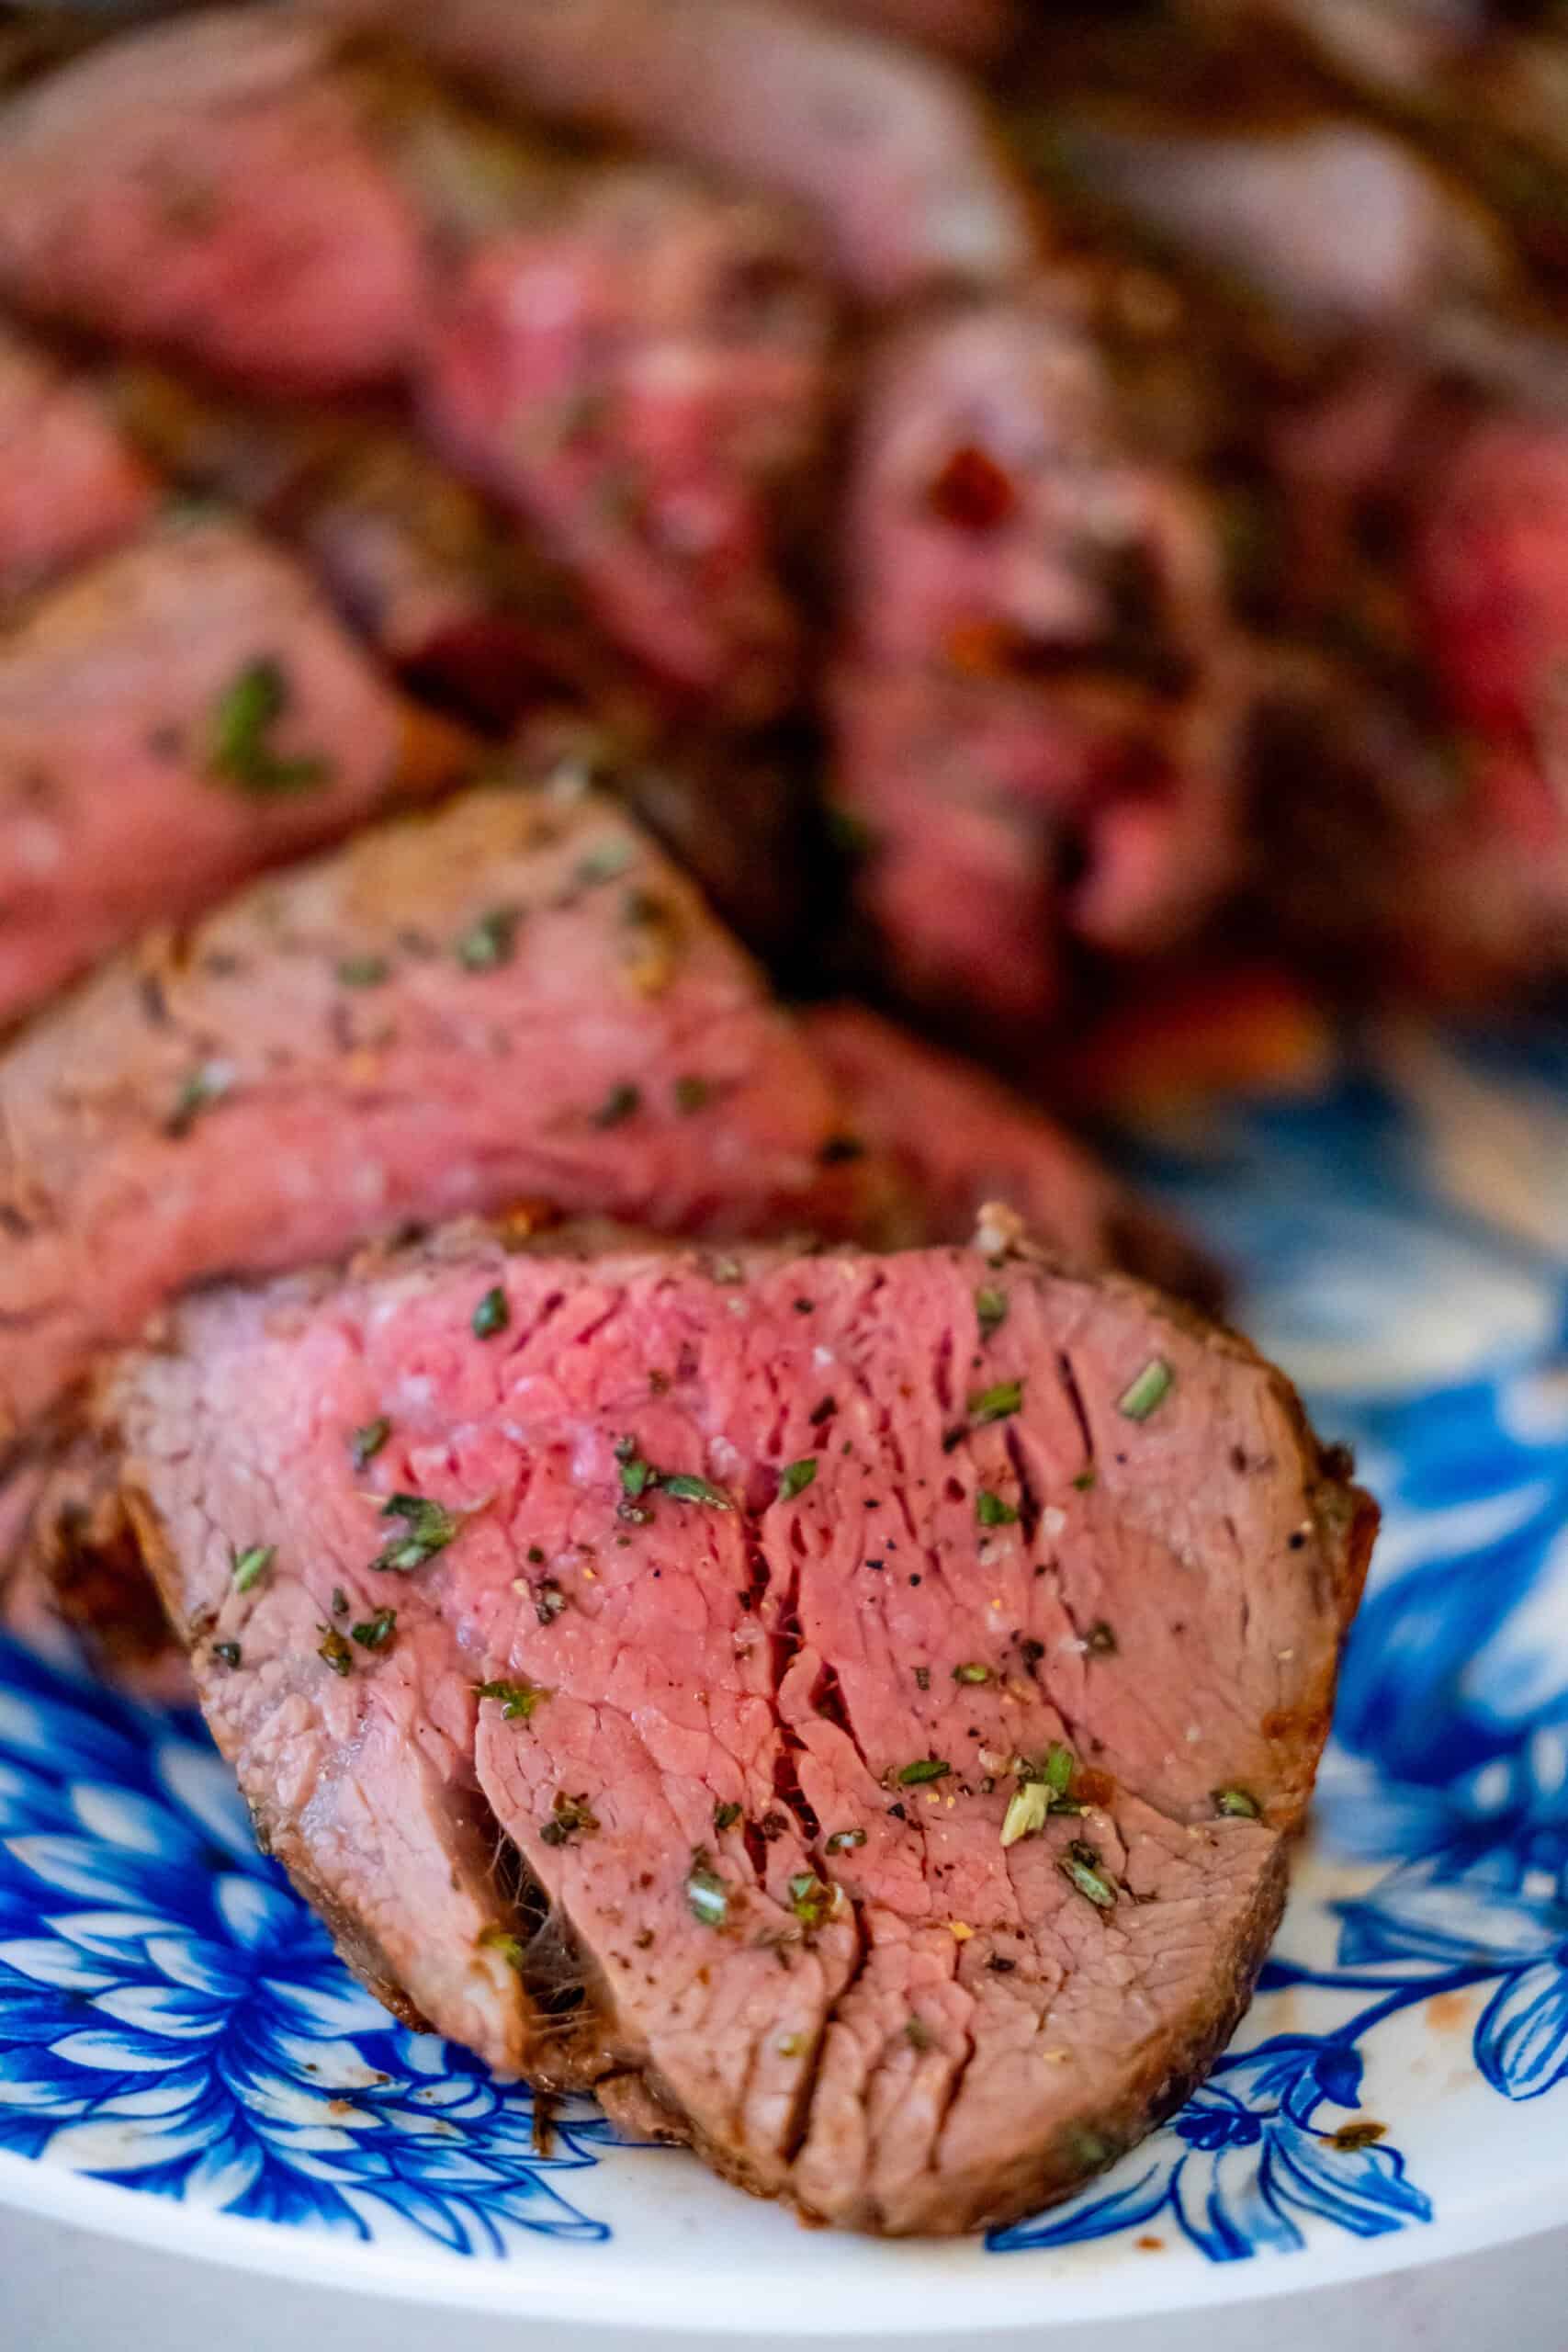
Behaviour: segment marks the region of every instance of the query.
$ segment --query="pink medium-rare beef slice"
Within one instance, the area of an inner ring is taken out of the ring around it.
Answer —
[[[866,834],[862,890],[905,985],[1023,1021],[1050,1008],[1064,937],[1122,952],[1143,952],[1187,931],[1232,876],[1245,673],[1226,611],[1212,521],[1175,476],[1136,458],[1123,442],[1101,362],[1066,297],[1043,287],[1024,299],[945,311],[890,336],[874,367],[859,424],[845,523],[846,637],[833,684],[835,797]]]
[[[435,443],[458,467],[512,507],[573,576],[610,638],[679,687],[764,717],[788,694],[795,654],[795,622],[774,574],[782,510],[820,447],[826,401],[829,303],[813,271],[813,243],[769,204],[710,190],[661,166],[605,164],[562,178],[545,215],[475,243],[437,316],[422,377],[422,410]]]
[[[558,1238],[521,1253],[462,1230],[395,1261],[186,1303],[157,1350],[125,1360],[98,1388],[92,1413],[223,1747],[276,1846],[376,1982],[394,1981],[434,2024],[556,2085],[628,2076],[720,2171],[821,2220],[889,2233],[971,2229],[1066,2193],[1176,2104],[1241,2015],[1283,1896],[1285,1850],[1309,1793],[1374,1514],[1313,1439],[1285,1383],[1241,1343],[1124,1280],[1064,1274],[1028,1250],[710,1254],[626,1243],[599,1255]],[[525,1866],[525,1895],[440,1869],[443,1827],[468,1853],[477,1786]]]
[[[804,1016],[808,1044],[846,1099],[854,1132],[902,1182],[908,1205],[908,1229],[895,1238],[925,1242],[967,1240],[998,1203],[1021,1220],[1032,1236],[1079,1267],[1120,1268],[1204,1304],[1214,1300],[1218,1278],[1191,1243],[1140,1202],[1066,1131],[986,1071],[928,1044],[861,1005],[846,1001],[814,1008]]]
[[[949,282],[993,286],[1019,277],[1032,257],[1032,220],[977,95],[940,63],[863,31],[812,20],[770,0],[575,0],[547,8],[517,8],[508,0],[451,0],[436,10],[397,0],[329,0],[334,19],[394,32],[433,60],[537,115],[626,135],[797,204],[819,222],[839,276],[865,300],[891,303]]]
[[[423,333],[431,292],[419,220],[378,148],[350,85],[332,71],[335,35],[290,10],[228,8],[136,30],[96,48],[13,97],[0,116],[0,290],[23,310],[131,345],[152,347],[279,391],[333,391],[394,379],[407,366]]]
[[[0,644],[0,1023],[31,1008],[73,976],[152,922],[186,918],[250,875],[342,833],[394,795],[456,780],[471,754],[465,737],[401,699],[373,668],[297,566],[239,525],[206,524],[154,533],[85,569],[38,603]]]
[[[99,1349],[132,1338],[149,1314],[180,1288],[220,1273],[299,1266],[402,1226],[531,1200],[683,1231],[854,1230],[871,1167],[857,1159],[836,1096],[753,968],[677,871],[612,803],[582,789],[567,770],[558,786],[477,788],[433,814],[367,831],[335,854],[257,886],[187,933],[152,937],[32,1024],[0,1060],[0,1430],[12,1437],[53,1406]]]
[[[90,384],[67,373],[25,338],[0,323],[0,605],[25,594],[69,566],[133,536],[152,515],[157,494],[152,476],[126,444]]]

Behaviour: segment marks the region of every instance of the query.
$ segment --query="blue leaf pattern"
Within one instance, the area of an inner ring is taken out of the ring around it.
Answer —
[[[1371,1589],[1349,1646],[1318,1806],[1319,1849],[1382,1873],[1330,1912],[1297,1911],[1312,1963],[1283,1949],[1267,1966],[1252,2030],[1267,2030],[1270,1995],[1305,1986],[1332,1998],[1339,2021],[1320,2033],[1279,2032],[1231,2052],[1167,2126],[1070,2202],[991,2236],[1000,2255],[1168,2231],[1214,2264],[1294,2251],[1324,2230],[1370,2240],[1432,2219],[1432,2199],[1384,2126],[1361,2115],[1363,2064],[1382,2026],[1437,1995],[1473,1988],[1472,2058],[1489,2094],[1517,2109],[1568,2090],[1568,1042],[1459,1041],[1416,1057],[1397,1091],[1371,1066],[1348,1074],[1325,1100],[1227,1115],[1184,1159],[1168,1152],[1148,1170],[1251,1282],[1242,1317],[1305,1385],[1321,1426],[1351,1438],[1387,1516]],[[615,2136],[586,2101],[569,2104],[541,2154],[529,2095],[494,2083],[465,2052],[397,2028],[335,1962],[323,1931],[255,1849],[232,1782],[196,1722],[146,1713],[0,1642],[0,2148],[236,2214],[367,2240],[411,2239],[465,2256],[513,2255],[534,2234],[593,2245],[610,2231],[575,2200]],[[1491,1204],[1465,1146],[1483,1088],[1556,1125],[1536,1159],[1560,1177]]]

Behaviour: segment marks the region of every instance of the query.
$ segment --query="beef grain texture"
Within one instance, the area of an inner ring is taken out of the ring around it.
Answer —
[[[1242,2015],[1284,1897],[1286,1844],[1302,1819],[1329,1716],[1337,1652],[1363,1577],[1375,1512],[1314,1442],[1286,1384],[1244,1345],[1133,1283],[962,1250],[712,1257],[649,1244],[518,1252],[460,1228],[405,1258],[187,1301],[157,1350],[126,1358],[98,1389],[91,1427],[118,1506],[191,1650],[204,1709],[266,1837],[382,1997],[547,2086],[596,2086],[615,2111],[659,2115],[725,2175],[827,2222],[893,2233],[973,2230],[1068,2194],[1179,2102]],[[1003,1819],[1055,1742],[1076,1758],[1065,1809],[1004,1846]],[[497,1866],[497,1824],[522,1862],[522,1891]]]
[[[753,969],[677,871],[610,802],[582,789],[569,770],[553,786],[476,788],[436,812],[372,829],[333,854],[257,885],[188,933],[154,934],[35,1022],[0,1059],[0,1446],[51,1408],[100,1347],[130,1340],[162,1301],[194,1280],[305,1264],[403,1225],[540,1199],[677,1231],[850,1230],[864,1171],[822,1157],[842,1125],[836,1099]]]

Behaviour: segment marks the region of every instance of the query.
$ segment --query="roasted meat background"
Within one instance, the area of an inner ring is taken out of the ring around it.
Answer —
[[[152,1692],[197,1691],[281,1852],[376,1989],[546,2086],[580,2086],[817,2219],[887,2231],[961,2229],[1067,2191],[1178,2098],[1248,1998],[1321,1744],[1371,1515],[1267,1367],[1192,1314],[1215,1275],[1050,1115],[1311,1061],[1322,1004],[1516,1005],[1568,985],[1568,27],[1557,12],[1408,0],[1172,0],[1109,9],[919,0],[323,0],[139,14],[130,29],[0,7],[0,1542],[13,1626],[69,1624],[102,1666]],[[643,1908],[622,1849],[657,1818],[668,1848]],[[900,1577],[850,1490],[931,1557]],[[732,1710],[734,1740],[682,1710],[692,1671]],[[323,1831],[323,1789],[398,1839]],[[711,1934],[721,1897],[766,1945]],[[1006,1690],[1029,1739],[986,1730]]]

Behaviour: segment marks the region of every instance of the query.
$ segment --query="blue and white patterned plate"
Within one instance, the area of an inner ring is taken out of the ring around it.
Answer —
[[[1351,1644],[1316,1822],[1264,1987],[1234,2048],[1179,2116],[1076,2201],[970,2246],[883,2245],[800,2233],[787,2218],[720,2187],[681,2154],[620,2144],[586,2103],[559,2119],[548,2155],[536,2152],[527,2095],[495,2086],[461,2051],[397,2028],[335,1963],[321,1929],[252,1845],[243,1810],[196,1722],[130,1709],[57,1665],[0,1646],[0,2197],[188,2252],[452,2304],[664,2325],[904,2333],[1112,2315],[1303,2286],[1476,2246],[1568,2218],[1568,1041],[1447,1043],[1397,1035],[1314,1103],[1228,1114],[1156,1170],[1247,1281],[1243,1319],[1307,1388],[1322,1430],[1351,1438],[1388,1514],[1369,1596]]]

